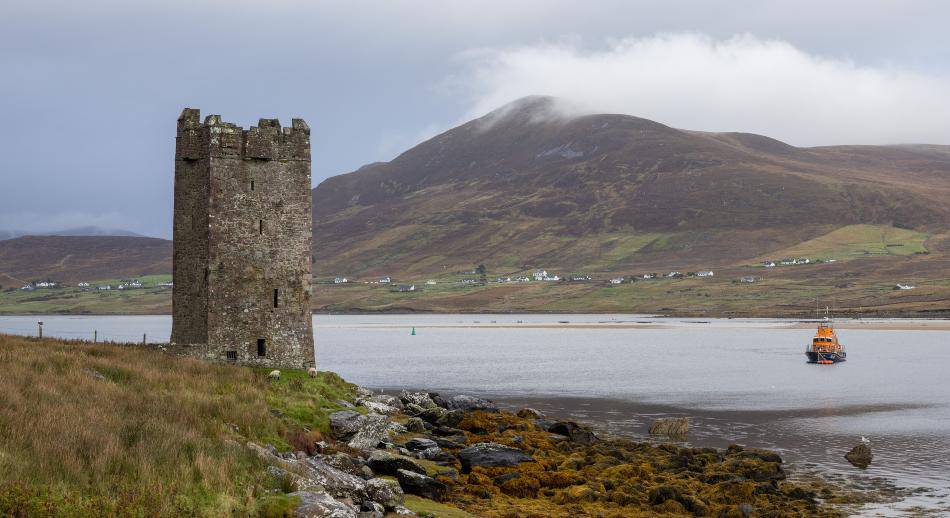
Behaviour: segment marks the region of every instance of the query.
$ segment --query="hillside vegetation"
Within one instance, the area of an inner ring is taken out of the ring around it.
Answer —
[[[314,190],[314,251],[316,275],[378,275],[425,276],[485,264],[498,270],[534,267],[572,271],[585,270],[622,272],[634,268],[709,268],[745,264],[763,255],[778,255],[803,243],[820,253],[813,240],[826,236],[831,241],[843,236],[832,233],[841,228],[847,240],[865,224],[940,235],[950,227],[950,156],[942,146],[845,146],[797,148],[761,135],[683,131],[637,117],[610,114],[564,115],[556,98],[534,97],[522,99],[423,142],[389,162],[371,164],[353,172],[327,179]],[[858,244],[881,237],[867,236],[851,242]]]
[[[282,450],[292,450],[292,442],[304,429],[316,434],[329,431],[326,414],[340,407],[331,401],[352,398],[351,386],[330,372],[312,380],[303,372],[288,372],[276,383],[257,370],[175,357],[141,347],[40,340],[0,335],[0,363],[4,364],[0,384],[0,516],[178,516],[281,515],[295,504],[282,495],[282,481],[268,477],[263,462],[242,445],[248,440],[273,444]]]
[[[34,280],[52,279],[58,281],[72,282],[160,274],[170,274],[172,270],[172,241],[162,239],[127,236],[26,236],[0,241],[0,287],[20,287]]]

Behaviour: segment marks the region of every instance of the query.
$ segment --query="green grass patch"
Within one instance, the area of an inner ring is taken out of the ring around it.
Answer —
[[[924,244],[928,234],[911,230],[882,225],[859,224],[842,227],[824,235],[771,254],[773,259],[805,257],[824,260],[831,259],[843,261],[866,257],[894,255],[903,256],[928,252]]]
[[[283,450],[301,449],[301,442],[317,440],[329,430],[327,414],[341,407],[333,401],[352,398],[352,386],[333,373],[322,372],[312,379],[303,370],[282,370],[281,380],[270,381],[263,370],[176,357],[145,348],[0,335],[0,362],[5,368],[0,380],[0,516],[290,516],[296,502],[285,494],[291,490],[289,482],[268,476],[262,461],[242,445],[247,441],[274,445]]]
[[[429,516],[441,518],[475,518],[475,516],[460,509],[447,505],[413,495],[406,495],[404,506],[422,516]]]

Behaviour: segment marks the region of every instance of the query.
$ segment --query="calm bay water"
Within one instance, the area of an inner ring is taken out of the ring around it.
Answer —
[[[409,388],[488,395],[509,406],[530,405],[553,414],[589,421],[612,433],[643,438],[650,421],[658,416],[687,415],[692,417],[691,444],[721,446],[734,442],[780,450],[797,472],[815,471],[863,487],[882,484],[919,491],[903,491],[900,502],[862,509],[863,514],[901,514],[913,506],[950,511],[950,331],[843,329],[838,334],[848,347],[849,361],[833,366],[806,365],[803,350],[814,329],[793,327],[794,322],[777,320],[669,319],[624,315],[319,315],[314,317],[317,362],[320,369],[336,371],[352,382],[381,389]],[[89,339],[96,328],[100,340],[139,342],[145,332],[150,342],[169,339],[170,316],[87,317],[0,317],[0,333],[36,334],[36,320],[43,320],[46,336]],[[869,437],[876,458],[866,471],[851,467],[842,457],[862,436]]]

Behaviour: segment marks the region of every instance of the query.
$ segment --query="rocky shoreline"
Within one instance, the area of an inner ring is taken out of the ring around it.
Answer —
[[[462,394],[446,399],[435,393],[403,392],[398,395],[376,394],[357,386],[355,400],[335,402],[346,408],[329,414],[332,437],[314,437],[297,451],[281,453],[271,445],[245,444],[268,464],[268,473],[284,482],[288,493],[300,501],[294,515],[299,517],[380,518],[387,516],[535,516],[540,517],[682,515],[707,516],[839,516],[845,513],[835,504],[847,503],[847,498],[832,487],[817,480],[806,484],[787,480],[781,457],[772,451],[733,445],[725,449],[683,447],[672,444],[654,444],[597,436],[590,427],[576,422],[551,419],[528,407],[513,413],[505,411],[490,401]],[[433,504],[425,510],[411,511],[406,505],[406,498],[420,498]]]

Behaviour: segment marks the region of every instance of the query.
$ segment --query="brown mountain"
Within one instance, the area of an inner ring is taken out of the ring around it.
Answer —
[[[172,242],[164,239],[124,236],[25,236],[12,239],[0,241],[0,286],[20,286],[29,281],[49,278],[53,280],[65,282],[87,281],[154,274],[166,274],[171,272]]]
[[[734,264],[820,236],[836,228],[859,223],[887,225],[936,233],[944,232],[950,222],[950,146],[842,146],[798,148],[764,136],[742,133],[710,133],[681,130],[632,116],[607,114],[562,116],[557,99],[530,96],[425,141],[389,162],[371,164],[351,173],[329,178],[313,190],[315,274],[428,274],[483,263],[496,270],[535,266],[612,271],[674,263],[678,266]]]

